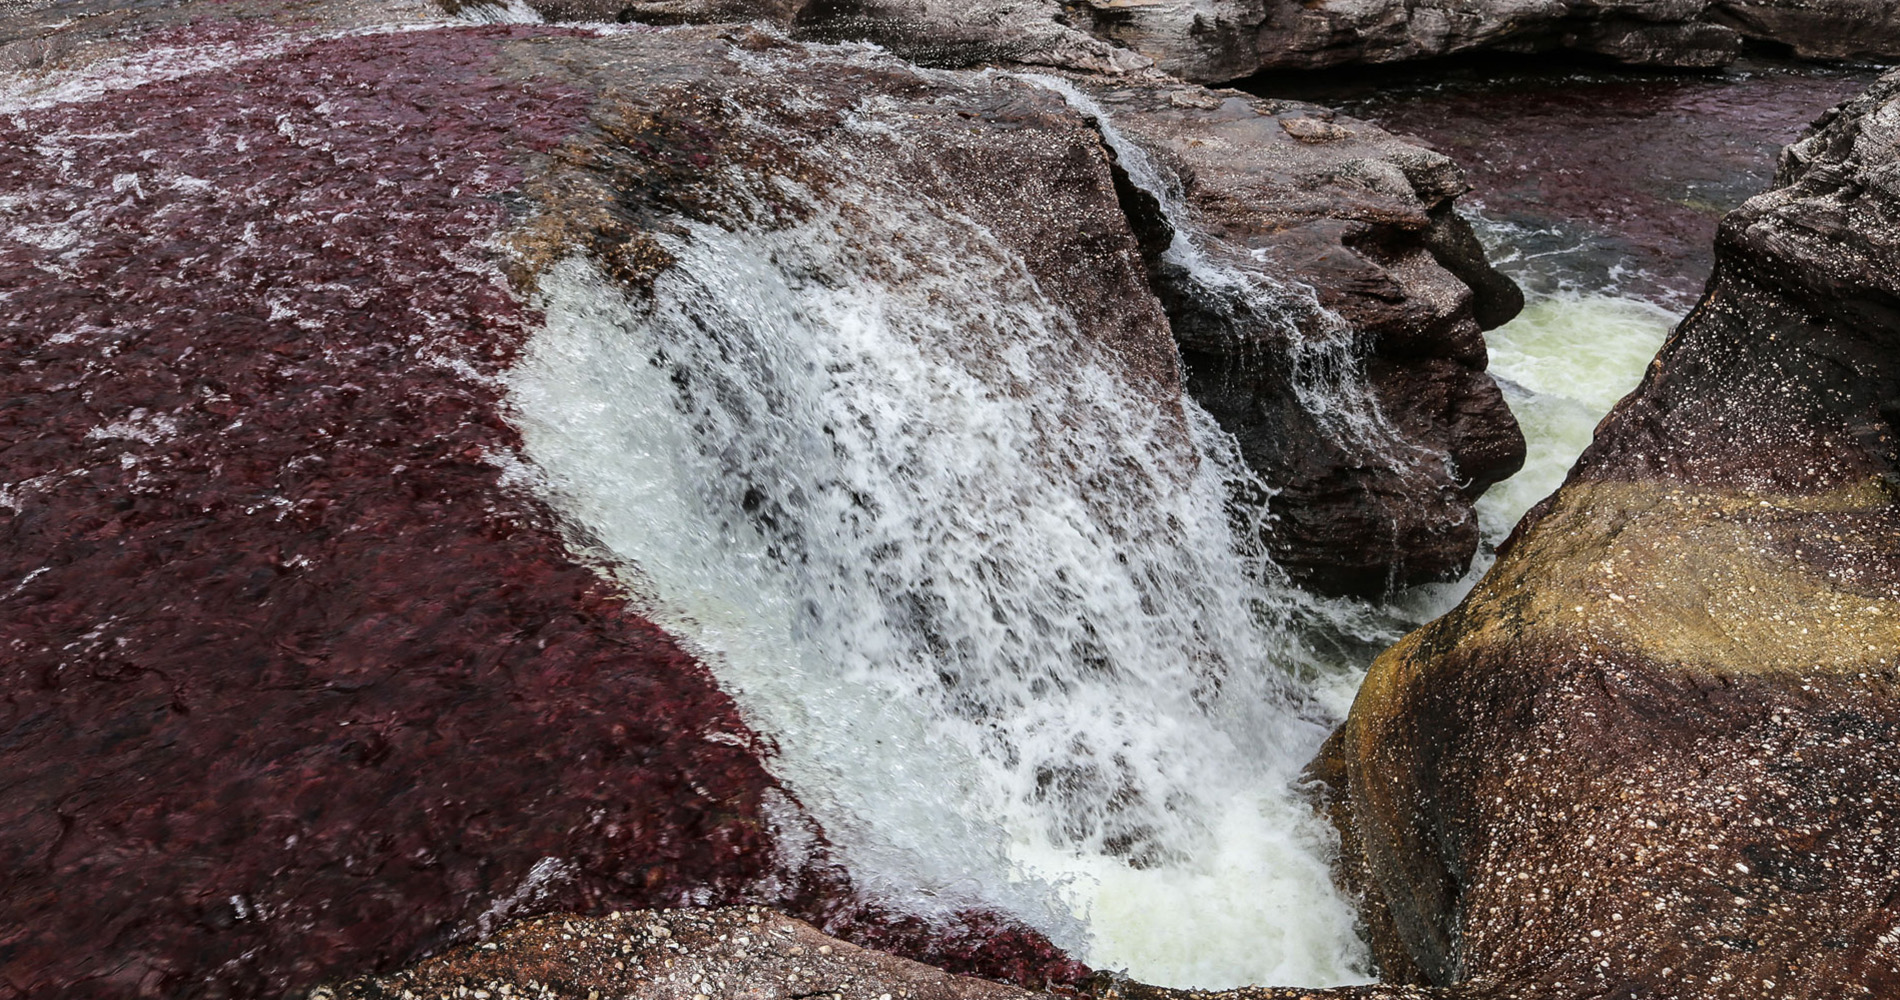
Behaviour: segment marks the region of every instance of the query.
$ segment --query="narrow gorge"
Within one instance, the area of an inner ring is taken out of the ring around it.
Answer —
[[[1900,989],[1900,851],[1891,835],[1895,583],[1893,194],[1900,82],[1871,63],[1900,55],[1900,12],[1874,3],[1589,7],[528,0],[507,3],[20,0],[0,6],[0,644],[8,667],[0,710],[0,997],[1028,997],[1879,997]]]

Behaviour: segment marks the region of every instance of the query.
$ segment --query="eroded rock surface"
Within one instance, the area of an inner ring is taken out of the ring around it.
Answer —
[[[1665,346],[1639,389],[1613,411],[1561,490],[1525,518],[1494,569],[1458,609],[1398,644],[1375,664],[1347,722],[1315,767],[1329,783],[1388,977],[1567,997],[1890,996],[1900,989],[1900,865],[1893,835],[1895,754],[1900,748],[1900,457],[1894,428],[1900,409],[1900,255],[1900,77],[1890,75],[1783,154],[1778,189],[1751,200],[1723,222],[1709,290]]]
[[[1033,992],[1015,986],[947,974],[942,970],[841,942],[800,921],[763,908],[619,912],[600,919],[552,916],[510,926],[483,944],[463,947],[389,977],[358,980],[313,990],[307,1000],[430,1000],[453,997],[518,997],[527,1000],[581,1000],[632,996],[645,1000],[792,1000],[821,997],[837,1000],[1013,1000],[1076,995]],[[1084,994],[1107,1000],[1421,1000],[1438,992],[1379,986],[1314,991],[1260,988],[1213,993],[1159,989],[1100,976]]]
[[[1452,200],[1466,190],[1463,173],[1449,159],[1369,125],[1308,104],[1257,99],[1239,93],[1121,82],[1089,84],[1113,131],[1157,162],[1169,187],[1170,213],[1142,192],[1124,192],[1182,353],[1190,393],[1238,438],[1246,461],[1276,490],[1266,540],[1278,562],[1304,585],[1327,592],[1377,595],[1391,588],[1463,575],[1479,542],[1472,503],[1488,486],[1518,470],[1524,457],[1523,437],[1486,368],[1482,331],[1515,316],[1524,301],[1516,286],[1491,269]]]

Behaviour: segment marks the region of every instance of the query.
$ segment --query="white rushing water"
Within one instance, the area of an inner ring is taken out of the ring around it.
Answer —
[[[1526,510],[1558,488],[1577,457],[1589,445],[1596,423],[1636,385],[1678,317],[1667,307],[1638,297],[1568,290],[1531,296],[1521,316],[1488,334],[1493,376],[1499,379],[1527,440],[1527,460],[1522,472],[1491,489],[1477,504],[1485,536],[1500,542]]]
[[[540,486],[655,620],[704,658],[778,754],[769,762],[830,836],[861,887],[919,913],[983,907],[1022,918],[1089,963],[1162,983],[1215,987],[1248,983],[1327,984],[1365,980],[1364,952],[1328,872],[1332,836],[1293,785],[1355,684],[1354,670],[1307,653],[1290,623],[1301,600],[1259,551],[1254,525],[1236,524],[1226,501],[1242,465],[1205,413],[1160,405],[1082,338],[1013,256],[975,222],[865,190],[837,196],[812,221],[786,231],[734,233],[685,221],[661,241],[679,263],[659,278],[650,302],[631,300],[578,258],[562,263],[540,285],[547,323],[510,377],[510,400]]]
[[[1526,292],[1526,308],[1517,318],[1487,334],[1491,373],[1498,381],[1527,438],[1527,458],[1523,471],[1489,491],[1477,504],[1486,542],[1500,543],[1530,507],[1558,489],[1574,461],[1590,443],[1596,423],[1635,386],[1688,302],[1654,300],[1626,290],[1629,284],[1644,284],[1622,271],[1619,254],[1607,253],[1593,238],[1555,228],[1536,228],[1490,218],[1479,204],[1464,208],[1499,269],[1519,282]]]
[[[977,907],[1018,917],[1088,963],[1174,986],[1319,985],[1366,981],[1366,955],[1328,872],[1333,836],[1296,789],[1298,773],[1348,703],[1362,665],[1308,648],[1303,622],[1375,639],[1368,609],[1317,603],[1286,584],[1227,502],[1238,484],[1263,491],[1204,412],[1155,400],[1044,296],[1022,262],[979,225],[943,208],[867,189],[830,193],[807,222],[787,230],[735,232],[679,220],[657,237],[675,261],[647,298],[632,297],[575,257],[541,280],[546,323],[508,379],[533,482],[571,522],[576,543],[616,574],[644,612],[702,658],[777,752],[768,762],[822,827],[864,891],[924,916]],[[1487,532],[1549,490],[1615,394],[1654,317],[1621,301],[1542,299],[1493,339],[1494,362],[1533,441],[1528,483],[1485,500]],[[1168,259],[1212,295],[1244,296],[1249,314],[1296,329],[1318,309],[1299,292],[1210,261],[1196,241],[1169,179],[1086,98],[1057,81],[1033,78],[1097,119],[1132,179],[1158,196],[1177,229]],[[1318,336],[1296,360],[1308,404],[1331,431],[1373,450],[1392,446],[1392,433],[1361,386],[1347,337]],[[1607,374],[1598,384],[1574,365],[1601,346],[1607,316],[1634,332],[1588,362]],[[871,108],[852,127],[904,142]]]
[[[1155,198],[1173,236],[1162,256],[1192,287],[1192,296],[1205,305],[1223,311],[1241,337],[1250,325],[1270,326],[1287,346],[1287,356],[1273,361],[1289,365],[1294,396],[1332,438],[1375,460],[1417,460],[1426,454],[1403,438],[1382,414],[1366,380],[1362,342],[1348,322],[1320,304],[1316,291],[1307,285],[1288,282],[1242,262],[1255,254],[1209,254],[1210,236],[1197,230],[1186,206],[1181,181],[1121,132],[1112,115],[1090,96],[1067,80],[1043,74],[1010,74],[1061,96],[1073,109],[1091,121],[1133,185]]]

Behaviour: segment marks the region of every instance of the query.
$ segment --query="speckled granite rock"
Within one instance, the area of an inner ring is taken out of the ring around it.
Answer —
[[[619,912],[603,918],[552,916],[512,925],[480,945],[463,947],[393,975],[316,988],[306,1000],[619,1000],[818,1000],[1027,1000],[1078,995],[1032,992],[1015,986],[950,975],[941,970],[841,942],[800,921],[760,908]],[[1443,991],[1379,986],[1316,990],[1258,988],[1216,992],[1161,989],[1099,976],[1082,995],[1108,1000],[1425,1000],[1452,995]]]
[[[1900,739],[1900,287],[1900,77],[1892,74],[1784,153],[1778,189],[1753,199],[1724,221],[1708,293],[1666,344],[1640,388],[1611,412],[1564,487],[1527,516],[1490,574],[1458,609],[1404,640],[1376,662],[1347,721],[1315,767],[1329,783],[1381,960],[1392,979],[1542,985],[1548,997],[1888,997],[1900,992],[1900,856],[1895,779]]]

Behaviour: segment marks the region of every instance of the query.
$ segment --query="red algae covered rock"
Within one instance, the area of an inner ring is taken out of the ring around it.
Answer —
[[[1347,721],[1314,768],[1327,781],[1379,957],[1389,978],[1551,997],[1889,997],[1900,991],[1900,935],[1895,935],[1894,760],[1900,749],[1900,455],[1895,427],[1900,395],[1900,299],[1895,176],[1900,150],[1900,76],[1888,75],[1784,152],[1775,190],[1752,199],[1722,222],[1709,289],[1665,345],[1639,388],[1610,412],[1563,488],[1527,515],[1485,579],[1456,610],[1403,640],[1375,663]]]
[[[50,56],[10,78],[0,122],[0,532],[1,790],[0,996],[266,996],[335,975],[391,968],[534,911],[770,900],[840,931],[939,962],[1039,984],[1085,972],[1033,932],[983,913],[927,922],[859,900],[804,814],[760,763],[765,751],[707,672],[570,552],[552,514],[515,485],[517,435],[502,415],[500,376],[539,319],[524,303],[542,254],[595,253],[635,289],[646,265],[628,227],[697,197],[688,184],[553,228],[536,222],[589,199],[564,183],[579,173],[619,184],[718,152],[693,145],[721,125],[678,116],[666,128],[615,134],[639,115],[602,94],[633,79],[671,101],[692,78],[718,80],[750,37],[700,30],[608,40],[567,29],[454,26],[402,12],[319,5],[290,10],[234,6],[124,9],[64,28],[47,11],[6,28]],[[1147,294],[1092,131],[1070,117],[1063,155],[1097,174],[1110,230],[1079,237],[1126,261],[1126,287]],[[646,173],[565,156],[610,149]],[[1133,338],[1139,309],[1102,320]],[[1144,297],[1158,344],[1168,346],[1157,306]]]
[[[733,894],[776,870],[762,809],[773,789],[729,703],[702,669],[568,557],[545,514],[498,484],[513,434],[498,416],[493,378],[532,322],[475,246],[507,220],[499,194],[520,181],[521,159],[582,125],[586,98],[550,85],[525,90],[491,75],[501,29],[343,38],[139,88],[135,98],[61,104],[0,123],[0,168],[9,200],[0,270],[5,335],[6,612],[4,865],[3,988],[25,995],[260,994],[337,968],[391,962],[537,903]]]

